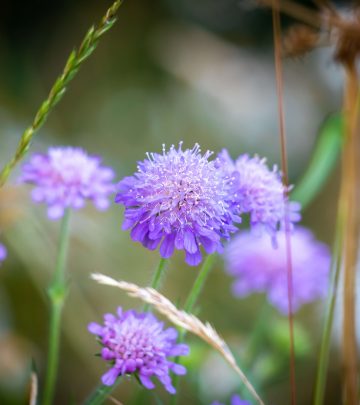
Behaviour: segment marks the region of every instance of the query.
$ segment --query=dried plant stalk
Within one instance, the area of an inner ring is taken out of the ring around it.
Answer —
[[[31,372],[30,381],[30,390],[29,401],[29,405],[35,405],[37,404],[38,392],[38,378],[36,373],[34,371]]]
[[[345,131],[345,142],[343,154],[342,190],[343,198],[346,203],[345,210],[345,223],[343,247],[344,269],[343,314],[343,336],[342,359],[344,371],[344,394],[346,403],[351,404],[358,404],[358,375],[357,352],[356,325],[355,303],[356,299],[356,274],[358,251],[360,222],[359,213],[360,196],[359,189],[360,170],[359,163],[359,119],[358,110],[359,84],[355,62],[345,66],[346,78],[344,101]]]
[[[259,404],[264,405],[264,403],[259,396],[245,375],[238,366],[229,348],[225,342],[218,334],[214,328],[208,323],[203,323],[195,316],[184,311],[179,310],[165,297],[155,290],[149,287],[145,288],[141,288],[135,284],[122,281],[117,281],[112,278],[105,275],[96,273],[91,275],[92,279],[102,284],[119,288],[132,297],[137,298],[153,306],[157,310],[168,318],[174,324],[196,335],[215,349],[217,350],[239,376],[241,380]]]
[[[286,208],[284,218],[286,242],[286,256],[287,278],[288,302],[288,320],[289,324],[290,352],[290,364],[291,405],[296,405],[296,381],[295,358],[295,341],[294,330],[293,307],[293,275],[292,256],[289,215],[288,198],[289,183],[288,172],[287,145],[286,140],[285,115],[283,93],[283,76],[281,54],[281,26],[279,8],[279,0],[273,0],[272,14],[273,18],[274,57],[275,69],[275,75],[278,105],[279,133],[281,157],[281,166],[283,174],[284,192],[284,202]]]

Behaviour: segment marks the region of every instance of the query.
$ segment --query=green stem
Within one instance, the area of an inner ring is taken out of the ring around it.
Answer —
[[[161,258],[157,268],[154,274],[151,282],[150,287],[156,290],[158,289],[160,285],[168,262],[167,259]],[[150,306],[149,304],[145,304],[143,310],[145,312],[149,311]]]
[[[185,302],[184,307],[185,312],[191,313],[196,302],[201,292],[211,269],[212,269],[216,259],[216,254],[211,254],[206,257],[192,288]]]
[[[325,392],[327,371],[329,359],[330,343],[335,308],[342,260],[341,259],[341,253],[343,230],[342,212],[339,212],[338,217],[336,231],[333,249],[331,265],[331,273],[332,277],[329,292],[329,296],[325,320],[325,324],[322,337],[317,370],[315,390],[314,401],[314,405],[322,405],[324,402],[324,396]]]
[[[122,381],[120,377],[118,377],[115,383],[111,386],[107,386],[103,384],[100,384],[96,389],[84,403],[84,405],[99,405],[103,403],[106,399],[113,391],[119,384]]]
[[[52,282],[48,290],[48,294],[51,306],[49,342],[47,369],[43,405],[52,405],[57,374],[59,359],[59,351],[60,331],[61,317],[66,295],[65,270],[68,249],[69,239],[70,209],[68,207],[65,212],[62,220],[59,243],[59,247],[55,271]]]
[[[0,188],[4,185],[12,170],[25,155],[29,148],[34,135],[42,126],[50,113],[63,96],[70,81],[74,78],[83,62],[91,55],[96,48],[101,37],[113,26],[116,21],[116,13],[122,3],[122,0],[116,0],[108,10],[101,20],[98,26],[92,26],[86,34],[78,50],[73,50],[70,54],[61,75],[57,78],[46,100],[40,106],[31,125],[24,131],[18,145],[14,155],[10,161],[5,165],[0,173]]]
[[[185,312],[191,313],[196,302],[201,292],[211,269],[213,268],[217,256],[215,253],[207,256],[202,266],[190,292],[185,302],[184,307]],[[186,330],[182,329],[179,336],[179,344],[183,342],[185,338],[186,334]],[[177,391],[179,384],[179,376],[174,374],[173,384]],[[173,405],[177,404],[179,394],[172,396],[171,403]],[[181,364],[181,359],[182,358],[178,357],[175,359],[175,363]]]

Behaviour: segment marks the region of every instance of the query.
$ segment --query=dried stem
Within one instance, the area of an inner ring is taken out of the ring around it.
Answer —
[[[318,29],[322,29],[329,30],[334,27],[339,28],[346,28],[346,24],[336,13],[332,12],[332,9],[328,7],[324,8],[325,12],[321,14],[318,12],[302,5],[294,1],[288,0],[278,0],[278,8],[282,13],[294,18],[314,28]],[[258,0],[259,4],[264,6],[273,7],[273,0]]]
[[[299,20],[315,28],[321,28],[322,26],[321,18],[312,10],[299,4],[292,1],[287,0],[283,0],[278,2],[278,8],[281,12]],[[258,0],[259,4],[266,6],[273,7],[273,0]]]
[[[179,310],[165,297],[152,288],[141,288],[135,284],[122,281],[117,281],[103,274],[92,274],[92,278],[100,284],[117,287],[126,292],[132,297],[138,298],[147,303],[155,307],[155,309],[167,317],[174,324],[196,335],[219,352],[222,356],[239,376],[241,380],[259,404],[265,405],[247,378],[238,366],[230,350],[222,338],[218,334],[214,328],[208,323],[203,323],[196,317],[192,314]]]
[[[101,37],[113,26],[116,21],[115,15],[123,0],[116,0],[110,8],[109,8],[97,27],[93,26],[87,32],[78,50],[73,50],[68,58],[62,73],[56,80],[48,95],[47,99],[43,102],[38,110],[32,123],[24,132],[18,145],[15,154],[11,160],[5,165],[0,173],[0,188],[4,185],[13,169],[26,154],[30,146],[33,136],[42,126],[45,122],[48,116],[55,106],[60,100],[64,94],[70,81],[74,78],[83,62],[91,55],[96,48]]]
[[[36,405],[38,400],[38,379],[37,375],[35,371],[33,371],[31,372],[30,381],[30,390],[29,401],[29,405]]]
[[[343,311],[343,336],[342,357],[344,372],[344,394],[346,403],[352,405],[358,403],[358,386],[356,328],[356,323],[355,308],[357,251],[359,240],[359,208],[360,203],[359,186],[359,150],[360,144],[358,118],[358,109],[359,85],[355,62],[345,66],[346,78],[344,101],[345,133],[345,142],[343,154],[343,165],[342,178],[345,206],[345,224],[343,244],[344,272]]]
[[[284,194],[285,212],[286,250],[287,273],[288,295],[288,316],[289,324],[290,346],[290,372],[291,394],[291,404],[296,405],[296,386],[295,363],[295,345],[294,336],[293,313],[293,305],[292,301],[293,293],[293,282],[292,259],[291,244],[289,215],[288,204],[288,191],[289,187],[287,155],[285,125],[285,119],[283,97],[283,79],[281,53],[281,27],[278,0],[273,0],[273,7],[272,11],[273,15],[274,54],[275,64],[276,83],[278,103],[279,120],[281,155],[281,163],[285,188]]]

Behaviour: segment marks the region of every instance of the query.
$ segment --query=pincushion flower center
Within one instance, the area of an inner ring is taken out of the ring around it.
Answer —
[[[162,201],[160,205],[160,211],[175,210],[179,211],[179,215],[181,213],[187,214],[187,210],[192,209],[193,206],[198,204],[200,200],[201,187],[199,183],[187,180],[182,178],[180,179],[176,178],[175,180],[169,180],[164,183],[164,188],[165,194],[169,199],[166,201]]]

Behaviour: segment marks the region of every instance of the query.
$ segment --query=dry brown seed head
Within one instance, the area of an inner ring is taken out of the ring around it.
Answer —
[[[283,56],[288,57],[300,57],[304,55],[312,50],[318,45],[319,39],[319,32],[307,26],[298,24],[291,27],[287,32],[284,37],[283,42],[282,52]]]

